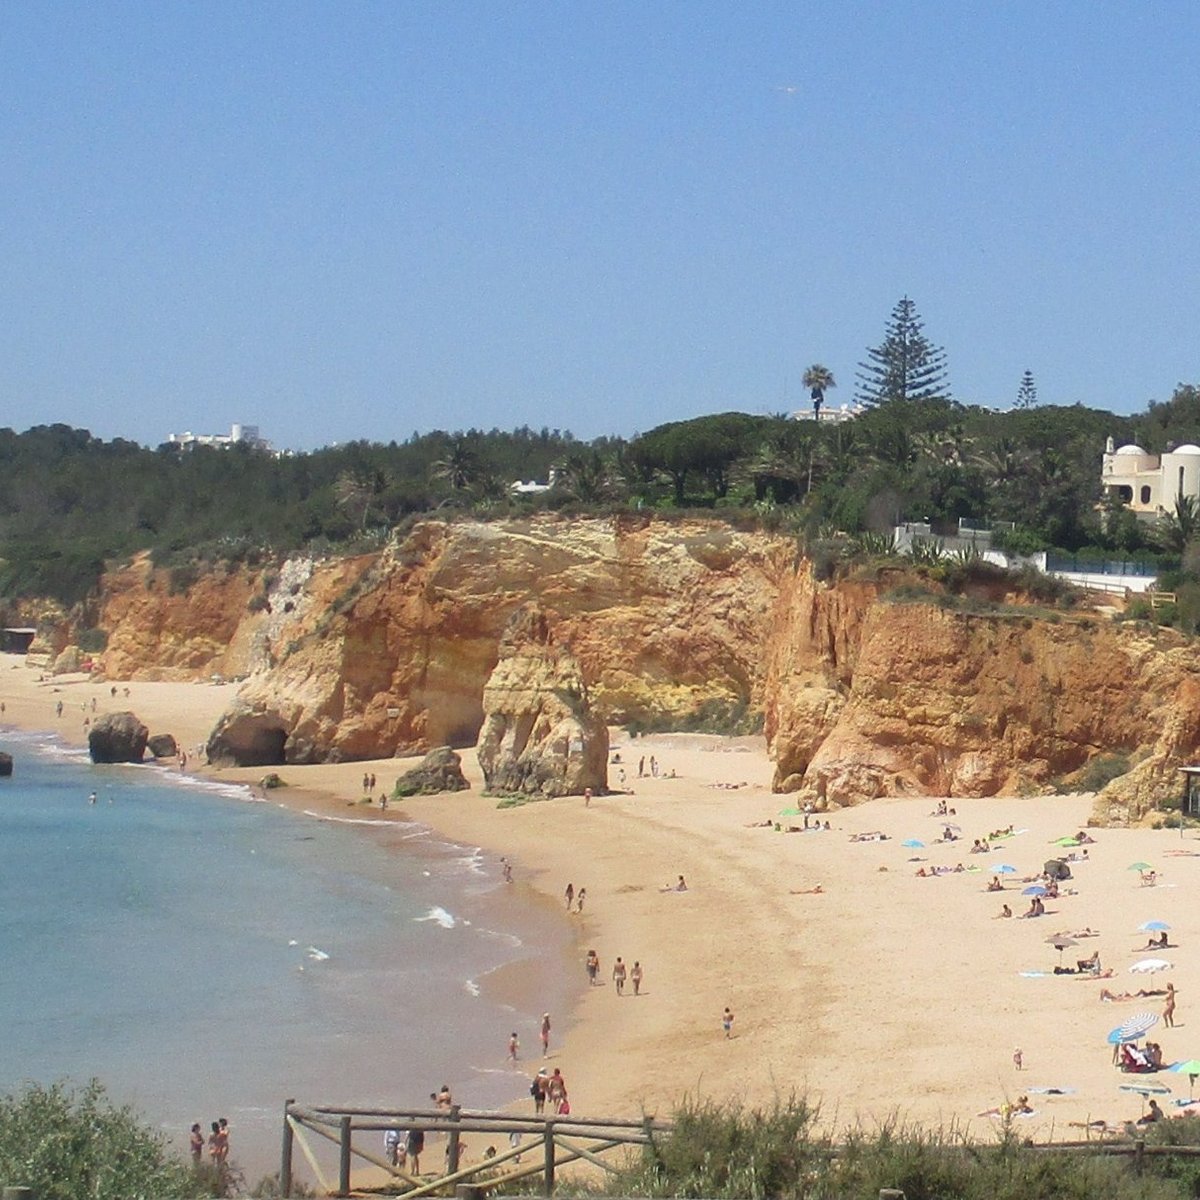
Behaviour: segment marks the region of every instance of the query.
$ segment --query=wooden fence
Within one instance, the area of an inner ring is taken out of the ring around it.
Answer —
[[[289,1099],[285,1105],[280,1174],[281,1194],[291,1197],[294,1151],[298,1147],[325,1194],[351,1196],[351,1168],[356,1158],[387,1173],[391,1184],[371,1192],[413,1200],[432,1195],[453,1193],[458,1185],[469,1185],[482,1193],[501,1185],[541,1174],[545,1196],[554,1194],[557,1167],[582,1160],[614,1173],[616,1168],[601,1156],[625,1146],[654,1146],[655,1137],[670,1131],[671,1125],[648,1118],[638,1120],[574,1118],[568,1115],[532,1117],[485,1111],[470,1111],[454,1106],[447,1110],[395,1110],[299,1105]],[[416,1176],[387,1160],[380,1138],[389,1131],[447,1134],[444,1172]],[[494,1155],[463,1166],[461,1150],[464,1133],[490,1135],[503,1142]],[[338,1145],[338,1163],[336,1186],[323,1169],[308,1135]],[[537,1161],[522,1165],[520,1159],[533,1153]],[[376,1139],[369,1149],[363,1144],[367,1138]]]

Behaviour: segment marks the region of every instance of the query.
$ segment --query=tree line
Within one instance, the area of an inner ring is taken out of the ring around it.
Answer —
[[[959,522],[1012,522],[1020,548],[1131,553],[1163,548],[1162,535],[1119,506],[1101,504],[1100,461],[1106,438],[1139,444],[1153,454],[1200,437],[1200,390],[1181,383],[1170,400],[1128,417],[1086,407],[1038,405],[1031,372],[1022,379],[1018,407],[1001,412],[957,402],[948,393],[944,353],[927,341],[907,297],[894,310],[884,341],[870,352],[860,371],[859,411],[850,420],[818,419],[834,374],[818,363],[805,372],[813,413],[758,415],[730,412],[663,424],[638,435],[579,441],[567,431],[544,429],[437,431],[385,443],[358,441],[305,454],[276,456],[244,446],[151,449],[120,438],[107,442],[63,424],[0,432],[0,599],[39,595],[74,603],[91,593],[105,564],[149,548],[159,564],[273,560],[292,552],[339,553],[377,546],[405,522],[423,514],[501,517],[547,509],[572,513],[705,509],[796,531],[884,532],[900,520],[926,521],[943,530]],[[1197,532],[1185,512],[1165,548],[1180,555]],[[516,480],[554,481],[546,492],[518,496],[511,487]]]

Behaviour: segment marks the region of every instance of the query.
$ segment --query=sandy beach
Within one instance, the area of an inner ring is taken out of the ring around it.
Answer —
[[[566,884],[588,890],[584,912],[562,915],[577,928],[579,967],[575,1011],[555,1014],[550,1059],[567,1077],[574,1113],[585,1115],[666,1114],[685,1095],[759,1103],[794,1092],[807,1094],[833,1126],[890,1119],[963,1127],[986,1138],[997,1126],[983,1111],[1026,1092],[1035,1113],[1020,1120],[1021,1132],[1038,1139],[1080,1137],[1079,1122],[1132,1120],[1142,1111],[1140,1097],[1119,1087],[1149,1081],[1172,1088],[1163,1108],[1189,1095],[1187,1075],[1124,1076],[1113,1065],[1107,1033],[1137,1011],[1163,1012],[1162,997],[1101,1002],[1101,987],[1120,992],[1177,987],[1176,1027],[1151,1030],[1167,1063],[1199,1055],[1200,917],[1185,899],[1200,881],[1200,838],[1177,830],[1095,830],[1086,856],[1040,919],[1020,919],[1030,902],[1021,890],[1060,849],[1053,842],[1086,826],[1089,796],[950,801],[958,815],[939,819],[931,799],[878,801],[829,815],[830,830],[787,833],[757,823],[775,818],[790,800],[769,793],[771,769],[762,740],[670,735],[631,740],[618,733],[613,746],[627,775],[626,792],[585,801],[576,797],[502,809],[483,795],[474,754],[463,753],[471,792],[404,802],[388,811],[427,823],[449,838],[509,857],[517,881],[561,903]],[[137,683],[116,688],[72,677],[39,682],[39,673],[15,659],[0,666],[1,721],[83,742],[91,712],[130,708],[155,732],[171,732],[189,751],[202,742],[237,690],[231,685]],[[363,773],[376,773],[378,796],[409,763],[388,760],[278,769],[289,786],[272,795],[297,808],[340,814],[361,803]],[[1061,956],[1048,938],[1097,930],[1061,952],[1064,966],[1097,951],[1110,979],[1052,973]],[[644,967],[642,994],[617,996],[610,973],[616,956]],[[1169,923],[1172,949],[1152,953],[1138,925],[1153,920]],[[536,1027],[519,1031],[530,1071],[541,1065]],[[1153,955],[1174,964],[1161,974],[1133,974],[1130,965]],[[582,962],[588,947],[600,955],[600,986],[589,987]],[[1012,826],[987,854],[969,854],[974,839]],[[1002,894],[986,890],[995,865],[1011,865]],[[263,769],[214,772],[222,780],[256,782]],[[659,777],[638,779],[638,759],[655,756]],[[940,842],[946,819],[961,827],[960,841]],[[1153,887],[1129,866],[1139,861],[1154,866]],[[923,878],[916,871],[960,864],[965,870]],[[725,1005],[735,1014],[731,1039],[721,1031]],[[686,892],[659,890],[684,874]],[[852,840],[875,830],[887,840]],[[498,1056],[509,1031],[497,1030]],[[1006,902],[1015,917],[997,917]]]

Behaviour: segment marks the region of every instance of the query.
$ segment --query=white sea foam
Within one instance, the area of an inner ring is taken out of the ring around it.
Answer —
[[[515,948],[519,948],[524,944],[521,938],[513,934],[507,932],[497,931],[482,927],[478,927],[476,930],[479,934],[499,941],[503,944]]]
[[[331,957],[328,953],[314,946],[309,946],[306,951],[307,957],[314,962],[319,962],[326,961]]]
[[[481,993],[480,985],[474,979],[467,979],[464,984],[464,990],[470,995],[477,998]]]
[[[303,814],[318,820],[331,823],[364,826],[388,826],[393,823],[385,819],[349,818],[318,813],[311,810],[303,810]]]
[[[454,928],[457,922],[454,916],[445,909],[439,906],[434,906],[423,916],[412,919],[417,922],[427,922],[431,921],[446,929]]]

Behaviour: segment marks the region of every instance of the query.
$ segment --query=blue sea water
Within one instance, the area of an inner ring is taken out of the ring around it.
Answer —
[[[222,787],[152,767],[99,767],[47,737],[5,732],[0,743],[16,760],[14,778],[0,780],[0,1092],[27,1082],[100,1079],[116,1100],[132,1103],[182,1148],[190,1122],[229,1117],[234,1155],[251,1179],[275,1168],[283,1101],[412,1106],[446,1082],[469,1107],[499,1106],[524,1095],[527,1080],[504,1064],[508,1033],[515,1028],[533,1046],[541,1008],[565,1012],[568,991],[563,965],[572,946],[562,918],[502,884],[496,859],[436,839],[428,829],[405,822],[335,821],[297,814],[236,787]],[[518,1012],[488,992],[488,975],[514,962],[528,977],[531,1012]]]

